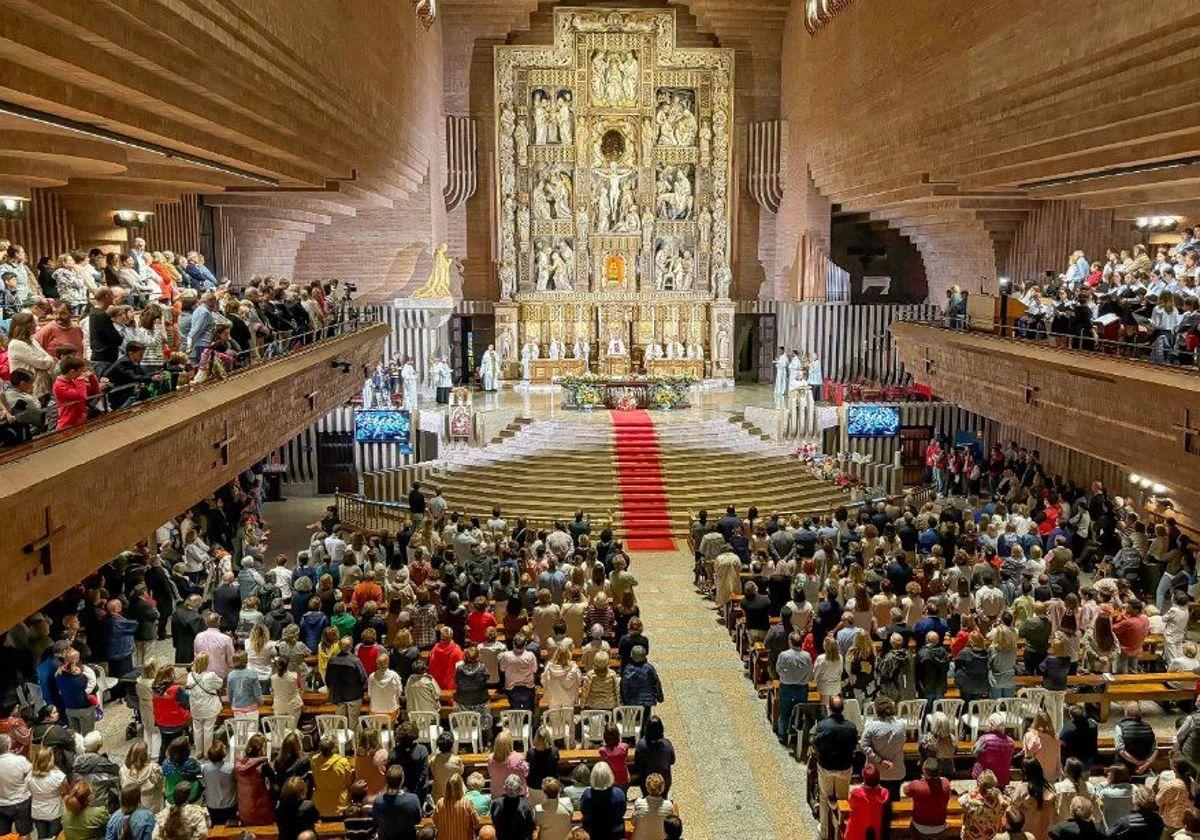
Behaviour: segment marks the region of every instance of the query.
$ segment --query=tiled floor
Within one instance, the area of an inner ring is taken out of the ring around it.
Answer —
[[[650,659],[659,671],[666,700],[657,710],[677,753],[672,794],[686,826],[685,835],[694,840],[734,838],[757,840],[815,837],[815,824],[804,802],[804,770],[775,739],[764,716],[764,704],[745,675],[741,661],[712,605],[695,594],[692,582],[692,560],[686,551],[634,554],[632,571],[638,578],[638,599],[651,643]]]

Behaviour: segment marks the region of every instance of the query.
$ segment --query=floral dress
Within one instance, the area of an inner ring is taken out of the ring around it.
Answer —
[[[977,788],[959,798],[963,811],[962,840],[991,840],[1002,826],[1005,812],[1010,800],[997,790],[992,790],[990,796],[982,794]]]

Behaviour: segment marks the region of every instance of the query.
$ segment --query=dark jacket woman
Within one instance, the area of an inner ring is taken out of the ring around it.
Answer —
[[[605,790],[600,790],[590,787],[582,793],[580,804],[580,809],[582,816],[582,826],[592,840],[606,840],[625,837],[625,827],[624,822],[627,803],[625,793],[621,788],[613,786]]]
[[[967,647],[962,650],[954,660],[954,676],[955,684],[964,700],[984,699],[990,696],[991,689],[989,679],[988,656],[986,649],[982,650],[971,647]]]

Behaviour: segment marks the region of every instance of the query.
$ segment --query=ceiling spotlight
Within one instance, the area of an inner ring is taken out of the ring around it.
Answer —
[[[1154,483],[1152,487],[1152,492],[1156,495],[1161,495],[1167,492],[1167,488],[1163,485],[1156,483]]]
[[[1141,477],[1137,474],[1130,474],[1130,482],[1136,485],[1141,483]]]
[[[114,224],[120,227],[130,228],[137,227],[145,227],[149,225],[154,213],[148,211],[126,210],[116,210],[113,217]]]
[[[1148,227],[1150,223],[1149,219],[1145,217],[1139,217],[1136,221],[1136,226],[1140,229],[1144,229]]]

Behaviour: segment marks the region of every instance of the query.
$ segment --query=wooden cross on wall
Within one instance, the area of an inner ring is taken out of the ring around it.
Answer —
[[[930,349],[928,347],[924,349],[923,363],[925,375],[929,375],[933,373],[934,365],[934,361],[931,355]]]
[[[223,422],[223,433],[221,437],[213,443],[213,449],[217,451],[219,459],[213,462],[213,467],[224,466],[228,466],[230,462],[230,444],[237,439],[237,435],[230,435],[228,421]]]
[[[1184,409],[1184,415],[1183,422],[1173,424],[1172,428],[1180,431],[1183,436],[1184,451],[1190,454],[1200,454],[1200,427],[1197,427],[1197,423],[1193,421],[1191,409]]]
[[[34,564],[27,569],[25,576],[26,583],[42,575],[48,575],[52,572],[53,544],[55,537],[65,531],[65,525],[56,525],[50,508],[46,507],[44,511],[44,526],[42,535],[22,547],[24,556],[35,560]]]

